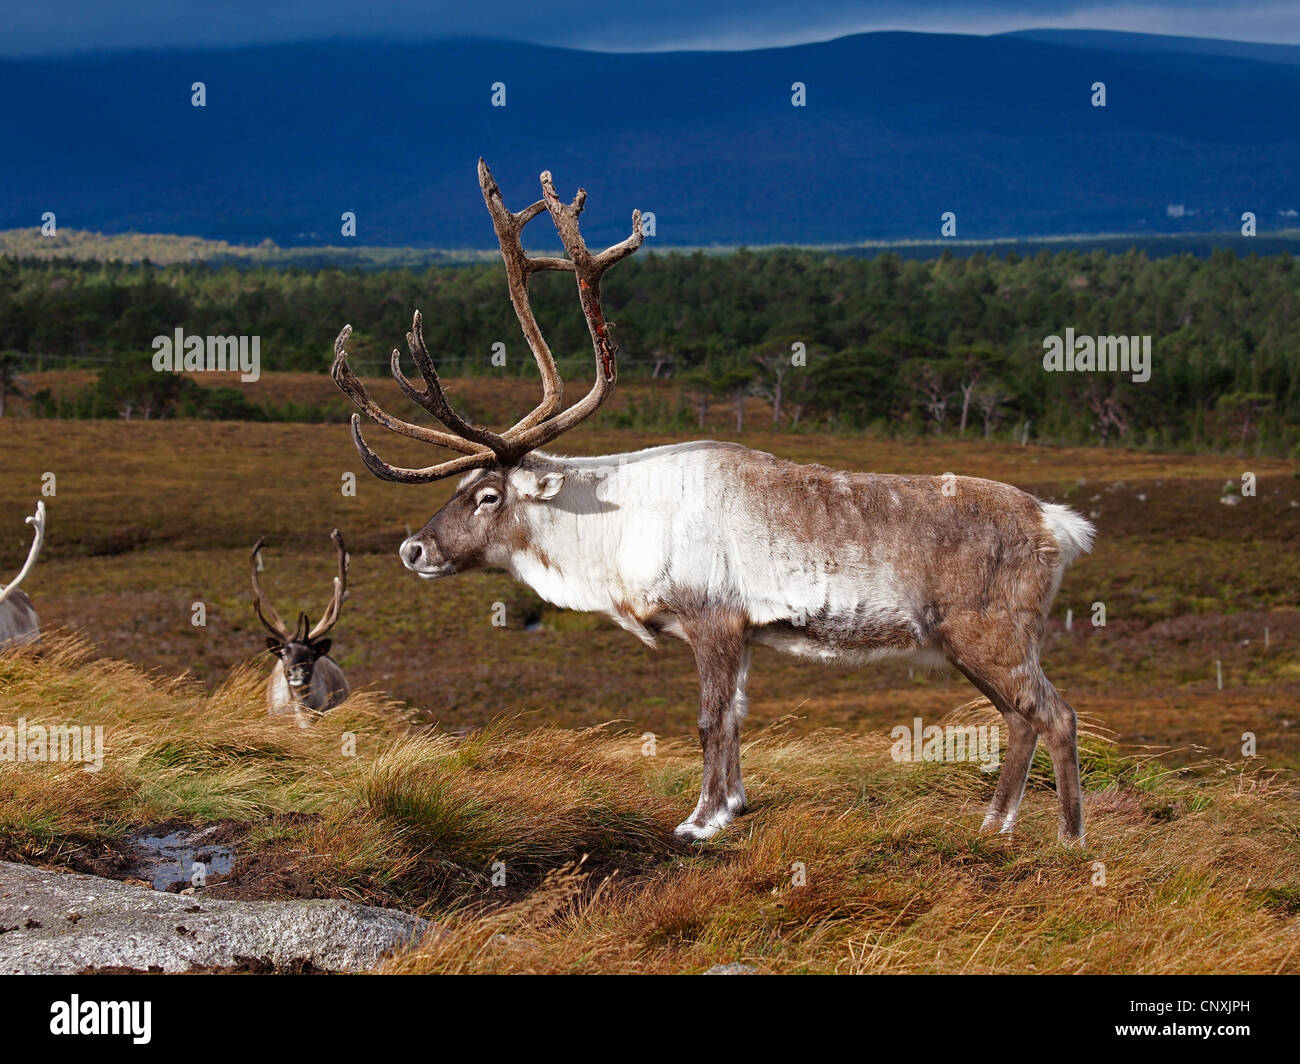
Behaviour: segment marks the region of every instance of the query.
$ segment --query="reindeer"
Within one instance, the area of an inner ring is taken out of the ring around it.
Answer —
[[[261,589],[258,574],[258,557],[265,540],[259,539],[251,554],[253,605],[258,617],[273,636],[266,639],[267,649],[278,659],[268,685],[268,714],[274,716],[295,714],[300,725],[304,727],[345,700],[350,689],[341,669],[328,655],[332,640],[324,637],[338,620],[343,602],[347,599],[347,556],[342,535],[336,528],[331,534],[338,554],[338,571],[334,581],[332,599],[319,623],[312,627],[306,612],[300,613],[296,627],[292,633]]]
[[[1075,713],[1047,679],[1038,663],[1046,616],[1066,566],[1091,546],[1094,528],[1076,513],[1004,484],[969,477],[893,476],[797,464],[729,443],[699,441],[592,459],[558,457],[538,450],[593,414],[612,394],[617,354],[600,302],[600,277],[643,243],[640,213],[633,212],[631,237],[599,253],[589,251],[578,229],[586,192],[566,204],[558,198],[549,172],[541,174],[542,199],[518,213],[509,210],[482,159],[478,179],[504,258],[510,299],[541,374],[542,402],[503,434],[469,423],[451,408],[425,344],[418,310],[406,340],[425,385],[420,390],[404,376],[396,349],[389,364],[401,392],[441,422],[447,432],[400,420],[379,407],[348,365],[349,325],[337,337],[331,376],[367,418],[404,436],[459,453],[424,469],[386,463],[362,439],[359,414],[351,415],[352,438],[367,469],[382,480],[422,485],[461,474],[453,497],[398,549],[404,566],[428,580],[483,567],[503,568],[557,607],[602,613],[652,647],[661,634],[684,639],[694,651],[700,682],[699,734],[704,757],[699,803],[676,831],[685,840],[705,840],[725,828],[746,805],[740,762],[740,727],[747,708],[746,683],[754,643],[822,661],[870,662],[888,657],[955,666],[1002,713],[1009,730],[1008,752],[982,829],[1012,831],[1037,741],[1043,739],[1053,760],[1059,803],[1058,835],[1065,843],[1084,843]],[[552,270],[573,273],[595,353],[595,382],[586,397],[562,410],[560,375],[530,307],[527,286],[533,273]],[[520,231],[542,212],[550,214],[568,258],[526,256]]]
[[[35,514],[24,519],[34,529],[33,542],[25,562],[14,580],[6,586],[0,586],[0,649],[38,643],[40,638],[39,620],[30,598],[18,587],[34,566],[44,542],[46,513],[43,501],[38,501]]]

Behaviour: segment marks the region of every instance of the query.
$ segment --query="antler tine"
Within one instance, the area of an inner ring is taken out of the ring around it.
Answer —
[[[0,603],[4,602],[19,586],[32,569],[43,546],[45,535],[45,506],[43,500],[38,500],[34,515],[25,518],[25,523],[33,526],[33,542],[25,562],[13,580],[7,585],[0,587]]]
[[[594,267],[595,276],[599,278],[608,269],[618,262],[634,253],[642,246],[644,238],[641,213],[639,210],[633,210],[633,233],[619,243],[608,248],[596,257]]]
[[[348,598],[347,579],[348,558],[342,535],[337,528],[331,532],[331,538],[334,542],[338,553],[338,573],[333,582],[333,596],[325,613],[307,636],[308,640],[313,640],[322,636],[336,624],[341,612],[342,603]]]
[[[585,204],[586,192],[580,188],[572,203],[564,204],[556,194],[551,174],[548,170],[541,175],[544,201],[574,267],[580,302],[592,339],[596,365],[595,381],[589,393],[575,405],[543,422],[519,432],[508,431],[505,437],[523,453],[544,445],[587,418],[612,394],[617,372],[617,347],[603,314],[599,287],[602,274],[617,262],[633,253],[642,246],[644,236],[640,211],[633,211],[633,231],[628,238],[593,256],[581,236],[579,218]]]
[[[336,384],[368,418],[385,427],[409,438],[455,450],[464,454],[492,456],[485,448],[460,436],[416,425],[396,418],[382,410],[350,368],[346,344],[351,332],[351,325],[345,325],[336,339],[334,349],[335,357],[331,369],[331,375]],[[396,381],[406,394],[426,409],[430,409],[420,395],[398,369],[398,355],[395,350],[390,364]]]
[[[385,481],[407,483],[428,483],[492,464],[498,459],[491,451],[482,450],[430,466],[416,469],[394,466],[384,461],[365,443],[360,430],[360,415],[352,414],[351,429],[353,441],[367,470],[376,477]]]
[[[259,583],[257,564],[258,554],[265,542],[265,537],[259,539],[253,548],[250,557],[254,597],[253,604],[257,615],[267,629],[277,636],[286,641],[291,639],[287,625],[262,590]],[[262,609],[264,604],[272,619],[268,620]]]
[[[436,417],[449,429],[464,439],[492,450],[500,458],[510,450],[508,444],[498,434],[465,421],[450,405],[422,336],[422,314],[417,310],[413,314],[412,329],[406,336],[408,348],[426,383],[425,392],[418,392],[401,373],[398,350],[394,350],[391,362],[392,374],[404,393],[411,399]]]
[[[336,528],[331,533],[330,539],[335,543],[338,555],[338,580],[342,586],[343,596],[345,599],[347,594],[346,580],[349,563],[349,558],[341,532]]]
[[[479,158],[479,181],[484,200],[491,216],[505,265],[511,302],[542,379],[543,395],[541,402],[527,415],[501,435],[506,439],[551,417],[560,409],[563,392],[563,382],[550,349],[533,314],[528,295],[528,281],[533,273],[549,270],[573,272],[574,264],[567,259],[545,256],[529,257],[522,247],[522,231],[529,222],[547,210],[546,200],[539,200],[520,212],[511,212],[504,204],[500,190],[484,160]]]

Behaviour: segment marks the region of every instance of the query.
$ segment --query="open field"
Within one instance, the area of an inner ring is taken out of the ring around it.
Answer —
[[[334,557],[327,532],[339,526],[352,552],[352,597],[334,634],[336,655],[357,687],[373,686],[453,731],[475,727],[503,714],[578,727],[622,719],[643,730],[685,736],[693,730],[696,691],[689,649],[671,639],[652,652],[601,618],[554,612],[504,574],[470,574],[428,585],[404,570],[394,552],[408,525],[416,529],[452,491],[449,482],[421,488],[377,482],[363,470],[343,425],[8,421],[0,422],[0,443],[10,458],[0,484],[0,572],[16,571],[28,543],[21,516],[32,511],[43,471],[57,473],[46,551],[28,586],[47,626],[83,633],[107,655],[215,685],[233,665],[253,658],[269,669],[248,589],[248,549],[266,535],[264,585],[282,611],[319,612],[327,601]],[[800,460],[842,467],[922,473],[954,472],[1002,479],[1090,513],[1099,529],[1097,550],[1070,569],[1059,595],[1045,658],[1048,672],[1076,705],[1128,742],[1181,747],[1199,743],[1216,756],[1238,753],[1243,729],[1259,735],[1259,752],[1271,765],[1300,767],[1300,666],[1295,655],[1300,638],[1300,481],[1287,461],[1040,448],[930,440],[903,444],[859,438],[746,434],[743,442]],[[888,665],[867,669],[826,669],[758,648],[751,688],[751,717],[765,723],[794,713],[812,727],[830,724],[884,728],[949,709],[968,697],[965,681]],[[611,452],[667,440],[642,433],[582,430],[570,442],[584,453]],[[1239,481],[1245,467],[1258,476],[1258,495],[1230,506],[1218,502],[1225,480]],[[393,438],[382,443],[390,460],[423,462],[419,447]],[[345,470],[359,474],[355,498],[339,491]],[[1106,628],[1091,626],[1092,603],[1106,606]],[[207,627],[190,624],[192,605],[206,604]],[[506,604],[507,628],[491,625],[497,602]],[[1224,691],[1215,688],[1215,660],[1223,661]],[[1065,610],[1074,610],[1073,631],[1064,632]]]
[[[1084,753],[1088,850],[1058,850],[1050,772],[1041,753],[1016,839],[987,839],[974,833],[994,781],[971,766],[897,764],[889,758],[890,728],[945,717],[975,694],[960,678],[890,666],[826,669],[757,649],[745,761],[754,811],[712,844],[691,852],[671,838],[698,785],[695,673],[688,649],[672,640],[654,652],[604,620],[552,610],[502,574],[471,574],[428,585],[402,569],[394,550],[453,490],[449,483],[420,488],[376,482],[363,470],[343,425],[0,420],[0,580],[15,572],[27,548],[25,525],[47,471],[56,475],[46,552],[27,585],[45,625],[85,639],[0,663],[0,721],[104,723],[110,757],[101,773],[0,764],[0,856],[111,874],[118,846],[145,824],[226,822],[243,860],[230,880],[207,889],[235,896],[339,895],[450,919],[449,933],[392,964],[396,970],[684,971],[742,959],[769,971],[1300,971],[1300,715],[1300,481],[1293,461],[1013,446],[997,443],[744,433],[740,442],[798,460],[876,471],[967,474],[1002,479],[1088,513],[1099,527],[1098,548],[1069,570],[1054,611],[1044,665],[1093,733]],[[335,655],[361,695],[308,732],[264,720],[260,681],[271,669],[248,599],[248,548],[266,535],[264,585],[281,611],[321,611],[328,597],[335,525],[352,551],[352,596],[334,633]],[[605,422],[564,441],[576,453],[606,453],[670,441]],[[422,447],[372,432],[390,461],[423,463]],[[1256,474],[1259,494],[1223,504],[1224,483]],[[356,758],[338,756],[344,731],[359,735]],[[492,860],[508,867],[506,888],[489,884]],[[808,887],[789,886],[794,861],[807,865]],[[582,875],[546,876],[588,854]],[[1258,757],[1242,758],[1242,732],[1255,734]],[[346,471],[358,473],[355,498],[339,492]],[[642,733],[658,735],[656,756],[642,757]],[[1107,626],[1092,627],[1093,603],[1105,603]],[[190,624],[194,602],[205,603],[207,626]],[[507,627],[491,625],[494,603],[506,604]],[[1106,866],[1106,887],[1092,885],[1097,860]]]

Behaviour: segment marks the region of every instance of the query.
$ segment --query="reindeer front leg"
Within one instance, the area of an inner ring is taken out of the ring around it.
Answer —
[[[750,657],[743,621],[733,616],[712,614],[683,625],[695,654],[700,681],[701,697],[698,723],[703,755],[703,772],[701,794],[695,810],[675,831],[678,836],[693,841],[704,841],[729,825],[746,804],[740,769],[740,724],[746,708],[745,683]]]

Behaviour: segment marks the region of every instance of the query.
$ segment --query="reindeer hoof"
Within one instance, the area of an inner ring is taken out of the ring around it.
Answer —
[[[678,837],[690,842],[702,842],[718,834],[732,822],[733,816],[729,810],[721,810],[701,821],[694,816],[676,827],[674,832]]]
[[[985,817],[979,830],[983,834],[991,834],[995,833],[1010,836],[1014,834],[1017,818],[1015,813],[1009,814],[997,811],[990,811]]]
[[[702,826],[688,822],[684,822],[676,827],[674,832],[678,837],[690,842],[703,842],[717,834],[721,830],[721,826],[710,823]]]
[[[702,811],[703,798],[689,818],[675,828],[675,834],[682,839],[693,842],[701,842],[713,837],[731,824],[737,816],[746,810],[746,798],[743,787],[726,796],[724,800],[713,800],[709,806],[714,811],[707,813]]]

